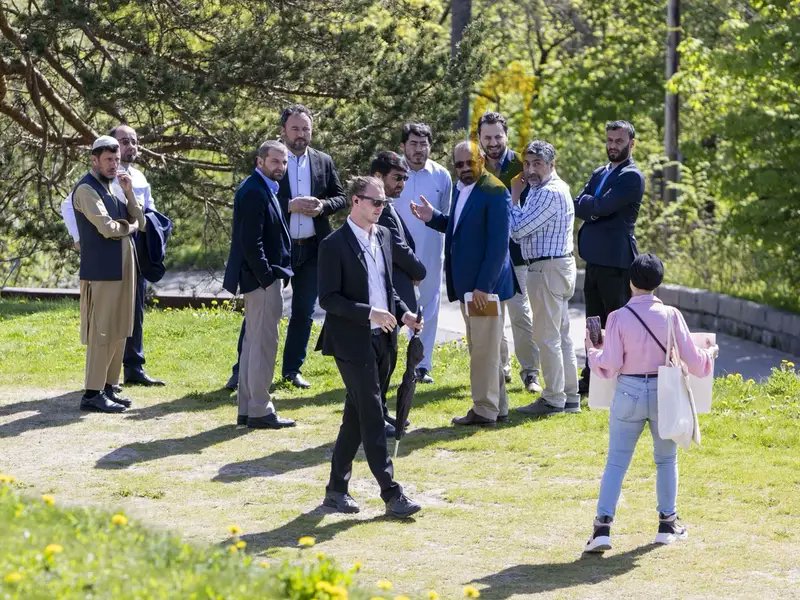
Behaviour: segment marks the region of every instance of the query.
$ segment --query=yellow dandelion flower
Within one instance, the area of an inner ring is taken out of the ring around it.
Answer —
[[[348,593],[346,589],[341,586],[332,586],[328,589],[328,593],[336,600],[348,600]]]
[[[23,579],[23,575],[18,571],[14,571],[9,573],[4,576],[4,582],[8,584],[17,584]]]
[[[267,561],[260,561],[258,564],[259,567],[266,569],[270,568],[270,563]]]
[[[46,557],[50,557],[56,554],[63,552],[63,548],[60,544],[52,543],[44,548],[44,553]]]
[[[121,513],[116,513],[118,514],[113,515],[111,521],[113,525],[122,527],[128,525],[128,520],[125,515]]]
[[[44,503],[49,506],[53,506],[55,503],[55,499],[53,495],[48,494],[44,494],[40,497]]]
[[[352,568],[354,572],[359,572],[362,568],[363,566],[361,561],[357,561],[354,563]]]
[[[311,536],[303,536],[298,539],[298,545],[302,547],[312,547],[315,543],[315,538]]]
[[[469,585],[463,588],[463,593],[464,597],[469,598],[479,598],[480,594],[479,590],[473,586]]]
[[[233,524],[228,526],[228,532],[233,536],[238,536],[242,533],[242,529],[237,525]]]
[[[327,555],[323,552],[317,552],[315,556],[318,561],[324,561],[327,557]]]
[[[232,544],[228,546],[228,551],[230,554],[234,554],[238,553],[238,549],[239,550],[235,544]]]
[[[440,598],[439,594],[435,591],[434,590],[430,590],[427,592],[427,596],[428,600],[439,600]]]
[[[242,549],[246,548],[247,544],[247,542],[243,540],[238,540],[235,544],[235,545],[238,549]]]
[[[795,363],[791,361],[787,361],[786,364],[787,367],[791,369],[792,369],[795,367]]]
[[[387,580],[379,580],[376,585],[380,589],[386,591],[391,590],[393,586],[392,582],[391,582]]]
[[[408,596],[404,595],[398,595],[396,596],[395,596],[394,600],[410,600],[410,598]]]
[[[9,484],[14,483],[15,479],[13,476],[1,473],[0,474],[0,484]]]

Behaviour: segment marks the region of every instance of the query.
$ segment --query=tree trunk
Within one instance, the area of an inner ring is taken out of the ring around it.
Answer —
[[[670,185],[678,182],[680,177],[680,155],[678,142],[679,138],[679,95],[666,92],[665,99],[664,152],[669,162],[664,167],[664,200],[673,202],[677,197],[677,189]],[[680,40],[680,0],[667,0],[667,33],[665,82],[669,80],[678,71],[679,65],[678,47]]]
[[[455,56],[458,51],[458,46],[462,39],[464,30],[470,22],[471,18],[472,0],[452,0],[451,11],[451,56]],[[461,91],[461,104],[457,120],[454,125],[454,129],[463,129],[467,130],[469,126],[470,104],[470,82],[463,82],[463,87]]]

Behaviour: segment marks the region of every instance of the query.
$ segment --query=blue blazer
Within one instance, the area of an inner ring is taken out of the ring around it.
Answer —
[[[576,216],[584,221],[578,233],[578,250],[581,257],[589,264],[628,269],[638,253],[634,230],[645,187],[644,177],[635,164],[631,157],[613,169],[603,184],[602,189],[597,189],[604,175],[605,166],[600,167],[594,171],[589,181],[574,201]]]
[[[266,288],[278,279],[287,279],[294,275],[291,269],[291,242],[286,224],[276,197],[269,189],[261,174],[255,171],[243,182],[235,193],[231,245],[222,287],[233,294],[237,294],[237,286],[244,294],[261,287]]]
[[[478,180],[472,191],[455,228],[453,216],[458,202],[458,190],[454,189],[450,215],[445,215],[434,209],[434,216],[426,225],[445,234],[445,268],[448,297],[450,301],[458,300],[463,302],[465,293],[477,290],[498,294],[501,301],[511,298],[518,290],[509,255],[510,194],[501,181],[485,171]]]

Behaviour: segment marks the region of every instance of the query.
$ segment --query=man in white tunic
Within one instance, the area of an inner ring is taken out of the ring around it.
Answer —
[[[437,210],[444,214],[449,214],[452,192],[452,182],[450,174],[444,167],[428,158],[432,142],[432,132],[428,125],[421,123],[407,123],[402,127],[401,148],[409,169],[407,173],[409,178],[399,198],[395,200],[394,207],[408,227],[416,243],[416,254],[425,266],[427,274],[420,284],[418,305],[422,308],[426,325],[420,336],[423,344],[425,354],[417,369],[417,381],[431,384],[432,356],[437,331],[443,266],[444,236],[413,216],[410,207],[412,203],[420,204],[422,196]]]

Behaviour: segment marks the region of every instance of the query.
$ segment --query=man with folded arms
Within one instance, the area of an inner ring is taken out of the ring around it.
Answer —
[[[469,140],[456,145],[453,152],[453,162],[459,182],[457,186],[458,191],[449,216],[434,208],[425,198],[421,198],[422,204],[412,204],[413,214],[428,226],[445,234],[445,269],[448,297],[450,301],[460,301],[465,324],[470,356],[470,380],[473,405],[465,416],[452,419],[454,425],[492,425],[508,416],[508,404],[500,347],[505,317],[505,302],[517,292],[508,249],[510,194],[501,181],[485,170],[483,157],[477,145]],[[499,314],[495,316],[470,316],[465,301],[465,293],[472,293],[475,306],[482,311],[488,307],[490,293],[499,296]]]
[[[540,351],[540,358],[545,384],[541,397],[534,402],[518,409],[522,413],[539,417],[562,412],[580,413],[577,376],[577,361],[569,333],[568,301],[574,293],[576,273],[572,236],[574,221],[574,209],[569,186],[555,173],[555,148],[546,141],[536,140],[527,145],[523,157],[523,172],[525,181],[518,184],[519,188],[526,182],[531,186],[524,206],[518,206],[521,189],[515,189],[514,205],[511,210],[511,236],[520,243],[523,258],[528,268],[527,285],[534,321],[534,339]]]

